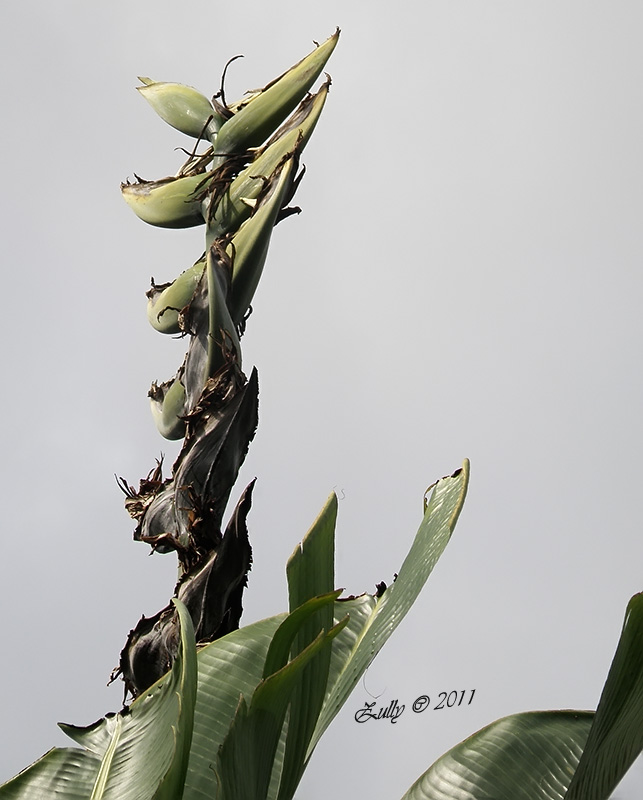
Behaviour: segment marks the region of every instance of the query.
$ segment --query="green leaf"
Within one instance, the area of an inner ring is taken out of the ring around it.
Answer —
[[[329,647],[336,630],[327,632],[322,631],[310,645],[285,666],[260,683],[254,693],[249,707],[242,696],[228,735],[219,751],[217,772],[220,782],[219,800],[263,800],[267,797],[272,773],[275,766],[275,758],[291,696],[300,681],[307,665]]]
[[[289,717],[306,732],[317,712],[306,718],[305,698],[315,696],[327,673],[329,686],[306,758],[363,671],[406,612],[447,543],[464,499],[468,469],[463,470],[437,483],[413,546],[394,585],[378,600],[368,595],[335,602],[334,619],[344,619],[350,613],[348,624],[341,623],[305,646],[306,639],[321,624],[319,617],[307,631],[306,626],[336,594],[309,597],[334,583],[332,569],[336,500],[332,497],[288,566],[291,603],[300,603],[270,651],[269,669],[282,663],[296,629],[301,625],[301,637],[291,651],[292,660],[262,682],[264,667],[276,632],[286,619],[284,614],[264,620],[234,632],[202,648],[198,654],[198,683],[190,755],[183,800],[203,800],[216,797],[219,789],[216,773],[217,755],[236,717],[238,729],[246,727],[242,737],[268,749],[259,751],[262,787],[266,790],[267,754],[271,754],[272,781],[267,796],[275,798],[278,785],[274,777],[285,776],[281,797],[290,797],[302,768],[301,754],[285,762],[285,741],[287,725],[280,713],[291,704]],[[181,709],[188,704],[188,681],[180,679],[178,658],[171,673],[142,694],[127,713],[105,719],[88,729],[66,728],[87,750],[55,750],[0,789],[0,798],[41,798],[52,794],[60,779],[65,777],[65,798],[90,798],[107,751],[112,747],[105,797],[154,798],[154,791],[161,790],[158,798],[171,796],[180,781],[182,758],[186,751],[189,713],[180,724]],[[328,671],[316,667],[330,648]],[[157,723],[155,707],[162,706],[163,725]],[[253,698],[243,711],[242,697]],[[167,703],[175,710],[173,716],[165,712]],[[122,758],[124,749],[131,749],[128,759]],[[127,792],[122,791],[121,781],[127,780]],[[170,718],[176,729],[168,733]]]
[[[288,561],[286,570],[288,579],[289,605],[291,612],[313,597],[325,594],[334,590],[334,539],[337,511],[337,498],[334,493],[329,496],[324,507],[303,539],[295,548]],[[332,625],[332,615],[328,620]]]
[[[335,592],[324,597],[314,598],[289,616],[281,615],[263,620],[233,632],[202,648],[198,654],[199,680],[191,754],[185,792],[183,800],[200,800],[217,797],[218,783],[216,772],[216,756],[237,714],[241,697],[251,698],[262,681],[266,668],[280,667],[288,653],[294,635],[305,619],[324,604],[332,603]],[[340,630],[338,625],[326,634],[329,641]],[[280,743],[281,753],[278,763],[283,762],[283,742]]]
[[[621,635],[600,700],[583,754],[564,800],[606,800],[643,749],[643,594],[636,594],[629,602]]]
[[[442,757],[411,787],[402,800],[558,800],[607,800],[643,748],[643,593],[630,599],[621,636],[596,713],[576,711],[533,712],[514,715],[497,721],[455,747]]]
[[[333,638],[329,666],[329,687],[306,756],[307,761],[314,745],[348,696],[360,676],[409,608],[448,542],[464,500],[468,476],[468,461],[462,470],[436,484],[414,543],[396,581],[379,600],[369,595],[335,602],[334,618],[340,620],[349,615],[348,624]],[[251,698],[260,682],[267,654],[277,628],[285,620],[283,616],[266,620],[231,633],[199,651],[199,683],[191,758],[184,800],[203,800],[217,796],[215,765],[216,754],[237,712],[241,695]],[[332,561],[336,500],[331,497],[302,544],[295,552],[289,566],[289,590],[293,604],[333,584]],[[282,729],[280,742],[274,754],[273,776],[283,776],[285,733]],[[291,702],[290,718],[305,712],[305,708],[297,709],[297,683],[294,679],[287,702]],[[293,786],[286,775],[282,797]],[[276,797],[277,782],[270,785],[268,797]],[[248,701],[238,715],[248,714]],[[293,758],[293,774],[297,773],[297,760]],[[306,671],[302,668],[301,678],[303,686]]]
[[[349,623],[334,641],[328,683],[329,689],[307,752],[307,760],[320,738],[345,702],[364,672],[411,607],[450,539],[465,499],[469,474],[469,463],[466,459],[462,467],[451,476],[439,480],[434,486],[430,499],[425,505],[424,517],[408,554],[394,583],[386,589],[379,599],[367,595],[336,604],[336,617],[342,618],[348,612],[351,618]]]
[[[567,711],[546,711],[517,714],[498,720],[454,747],[434,763],[405,794],[401,800],[562,800],[579,761],[588,736],[593,717],[591,712]]]
[[[329,629],[333,626],[333,617],[332,613],[333,603],[342,591],[337,590],[310,599],[290,613],[276,631],[267,653],[262,677],[266,679],[286,665],[294,642],[307,622],[323,609],[330,608]],[[317,635],[321,632],[317,629]]]
[[[328,648],[307,666],[293,693],[289,717],[284,759],[278,796],[280,800],[292,796],[304,772],[308,746],[320,713],[326,692],[332,650]],[[290,609],[294,615],[298,607],[304,607],[317,595],[326,596],[334,587],[334,539],[337,511],[337,497],[332,494],[303,540],[294,550],[287,564]],[[293,647],[293,656],[299,654],[314,640],[321,630],[328,631],[333,625],[333,608],[328,604],[301,626]]]
[[[101,758],[95,754],[75,748],[54,748],[37,761],[0,787],[0,799],[5,800],[40,800],[53,796],[68,800],[87,800],[91,795],[100,766]],[[64,792],[60,789],[64,786]]]
[[[89,727],[61,725],[62,729],[85,749],[67,748],[53,750],[0,788],[1,800],[39,800],[52,796],[66,799],[115,800],[180,800],[190,752],[197,674],[194,635],[190,618],[183,605],[176,601],[181,627],[181,644],[170,674],[145,692],[127,709],[117,714],[109,715]]]
[[[179,615],[181,641],[179,654],[173,666],[171,679],[166,682],[172,685],[178,707],[178,719],[172,723],[175,735],[175,748],[173,760],[158,790],[154,796],[154,800],[181,800],[190,757],[197,689],[197,657],[194,632],[191,617],[186,607],[177,599],[172,599]],[[157,728],[161,725],[160,721],[152,723]]]
[[[287,615],[281,614],[255,623],[233,632],[202,648],[198,653],[199,679],[191,753],[183,800],[210,800],[217,797],[218,786],[215,769],[218,750],[225,739],[236,713],[241,695],[250,698],[261,680],[268,649],[276,631]]]

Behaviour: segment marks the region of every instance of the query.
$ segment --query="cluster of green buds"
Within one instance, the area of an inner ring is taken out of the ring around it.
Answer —
[[[163,479],[161,460],[136,490],[121,478],[129,514],[138,522],[134,538],[148,543],[157,552],[176,552],[179,563],[179,578],[173,594],[185,604],[192,618],[198,643],[207,643],[237,628],[242,609],[241,600],[252,558],[245,521],[251,504],[252,483],[245,489],[224,531],[221,524],[230,493],[257,426],[258,382],[255,369],[248,379],[242,370],[240,341],[262,271],[274,225],[296,210],[289,206],[300,179],[299,158],[315,127],[328,94],[330,79],[310,93],[337,43],[340,30],[265,88],[246,93],[240,101],[228,105],[222,90],[210,100],[192,87],[141,78],[140,92],[165,122],[198,141],[176,176],[154,181],[126,182],[121,187],[124,199],[141,220],[156,226],[174,228],[205,226],[205,252],[173,282],[151,286],[148,295],[148,321],[161,333],[184,336],[188,343],[186,356],[172,379],[151,385],[150,396],[152,415],[161,434],[168,439],[184,439],[170,476]],[[171,602],[155,616],[142,618],[130,633],[115,674],[121,674],[130,693],[136,697],[168,670],[178,642],[177,609]]]

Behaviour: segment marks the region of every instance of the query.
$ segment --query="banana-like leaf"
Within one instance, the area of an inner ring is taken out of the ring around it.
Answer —
[[[326,638],[321,633],[317,640],[300,656],[258,686],[248,708],[244,696],[240,700],[239,705],[228,735],[219,752],[217,763],[217,773],[220,783],[219,800],[266,800],[276,754],[291,694],[304,666],[319,650]]]
[[[437,760],[405,794],[402,800],[559,800],[608,800],[616,786],[643,749],[643,595],[639,594],[630,599],[621,636],[596,713],[579,711],[526,712],[498,720],[458,745]]]
[[[379,600],[370,595],[335,602],[334,619],[347,620],[321,636],[322,645],[313,643],[297,653],[310,634],[305,626],[336,593],[306,600],[306,595],[332,585],[332,555],[334,544],[335,501],[332,497],[290,563],[291,603],[304,602],[308,607],[304,614],[301,604],[290,617],[300,625],[299,639],[293,639],[294,630],[283,629],[294,643],[291,662],[264,680],[264,671],[271,644],[286,615],[269,618],[233,632],[202,648],[198,654],[198,686],[188,767],[182,800],[201,800],[218,797],[217,755],[235,718],[241,697],[250,698],[249,714],[258,686],[264,686],[256,698],[256,710],[275,704],[290,708],[294,725],[308,734],[315,711],[308,718],[302,704],[307,696],[315,697],[327,674],[329,685],[306,757],[372,659],[409,608],[451,535],[466,492],[468,470],[466,462],[464,469],[437,483],[414,543],[397,580]],[[176,690],[178,657],[172,672],[141,695],[132,705],[129,713],[109,718],[87,730],[67,728],[88,750],[55,750],[0,789],[0,800],[34,800],[50,795],[64,778],[69,799],[92,797],[104,756],[114,738],[112,728],[120,727],[120,735],[112,760],[114,794],[94,794],[94,797],[154,798],[155,790],[178,786],[178,779],[161,773],[153,780],[149,771],[162,762],[167,768],[172,753],[185,752],[185,739],[171,745],[161,736],[161,725],[154,725],[154,707],[170,697],[178,715],[182,706]],[[293,763],[293,776],[301,775],[301,753],[290,762],[284,760],[288,724],[273,718],[270,730],[280,730],[276,752],[272,733],[273,777],[267,797],[276,798],[284,764]],[[328,669],[313,670],[314,663],[327,650],[332,639]],[[271,667],[282,663],[287,643],[277,652],[272,647]],[[286,778],[281,797],[290,797],[296,780]],[[131,759],[132,747],[141,746],[141,759]],[[130,758],[120,760],[122,746],[130,747]],[[384,599],[394,590],[396,594],[384,605]],[[298,686],[308,686],[297,698]],[[108,791],[113,791],[110,772]],[[148,792],[138,787],[141,780]],[[304,722],[296,722],[298,713]]]
[[[332,651],[328,648],[308,664],[293,692],[288,723],[283,766],[281,770],[278,794],[279,800],[292,797],[305,769],[307,749],[325,697]],[[290,609],[293,615],[298,607],[305,608],[317,594],[323,596],[334,588],[334,539],[337,509],[337,497],[332,494],[316,520],[300,544],[294,550],[287,564]],[[293,646],[293,656],[303,652],[315,639],[320,630],[329,630],[333,624],[333,608],[328,605],[322,608],[301,627]]]
[[[324,507],[300,544],[296,546],[288,561],[286,568],[289,592],[289,606],[291,612],[313,597],[334,591],[334,539],[337,511],[337,497],[333,492],[328,499]],[[301,651],[319,632],[319,627],[307,637],[308,641],[298,649]],[[327,622],[332,625],[332,615]]]
[[[169,675],[140,696],[129,708],[117,714],[109,715],[93,725],[83,728],[61,724],[62,729],[84,749],[70,748],[54,749],[0,788],[1,800],[40,800],[53,796],[66,800],[180,800],[187,770],[191,746],[197,678],[196,652],[190,615],[182,604],[176,601],[180,621],[180,648]]]
[[[643,749],[643,594],[636,594],[629,602],[621,635],[600,700],[582,757],[564,800],[606,800]]]
[[[218,787],[216,772],[217,754],[225,739],[236,713],[240,697],[250,698],[261,681],[267,653],[275,633],[287,615],[282,614],[255,623],[233,632],[206,646],[198,652],[199,677],[192,746],[183,800],[211,800],[217,797]]]
[[[288,615],[277,631],[269,647],[264,666],[263,675],[264,680],[268,678],[286,665],[291,654],[291,647],[296,656],[306,648],[297,651],[293,645],[308,621],[326,607],[331,609],[329,630],[332,625],[332,604],[341,593],[342,589],[314,597],[305,602]],[[341,627],[348,621],[346,618]]]
[[[387,588],[379,599],[368,595],[336,603],[338,618],[348,613],[350,617],[348,625],[334,641],[329,673],[327,694],[308,749],[307,760],[320,738],[345,702],[364,672],[411,607],[450,539],[465,499],[469,474],[469,461],[465,460],[463,467],[450,476],[440,480],[435,484],[415,539],[394,583]]]
[[[199,678],[191,756],[183,800],[200,800],[217,797],[218,783],[216,768],[218,753],[238,712],[240,698],[252,698],[257,688],[274,668],[280,672],[297,631],[307,619],[324,605],[331,604],[337,592],[312,599],[289,615],[281,615],[263,620],[226,635],[201,649],[198,654]],[[290,701],[290,694],[296,683],[294,674],[304,667],[308,657],[286,673],[288,688],[286,706]],[[342,632],[340,624],[325,635],[328,640]],[[280,685],[281,678],[268,685],[273,686]],[[264,694],[259,694],[257,702],[261,704]],[[283,743],[281,749],[281,761],[283,757]],[[246,729],[241,736],[249,735]]]
[[[385,606],[371,594],[335,602],[334,618],[341,621],[348,615],[348,624],[333,638],[328,674],[328,687],[317,724],[306,755],[307,760],[314,745],[346,699],[359,678],[411,605],[447,543],[463,503],[468,479],[468,461],[462,469],[436,484],[414,543],[395,583],[384,593],[397,592]],[[199,653],[199,682],[192,750],[184,800],[203,800],[217,796],[216,755],[236,714],[240,696],[251,698],[261,680],[271,641],[285,617],[281,616],[262,621],[233,632],[205,647]],[[332,562],[336,500],[332,495],[300,547],[296,549],[289,566],[291,603],[305,601],[308,592],[321,592],[333,583]],[[279,775],[290,792],[294,781],[283,772],[288,724],[287,720],[274,756],[273,777],[267,797],[275,800],[279,791]],[[298,708],[297,690],[295,681],[287,700],[292,704],[289,714],[294,724],[298,714],[305,714],[305,709]],[[303,688],[307,671],[315,666],[312,660],[300,674]],[[293,759],[293,774],[301,774],[297,760]],[[318,688],[310,678],[311,697]]]
[[[322,630],[316,638],[293,659],[263,680],[256,689],[248,706],[242,696],[228,735],[219,751],[217,772],[221,786],[219,800],[263,800],[267,797],[275,764],[275,758],[282,734],[287,711],[294,693],[301,682],[308,666],[329,649],[333,638],[342,630],[341,623],[327,632]],[[275,640],[288,624],[291,618],[297,617],[298,627],[322,605],[332,603],[337,593],[329,593],[323,598],[313,598],[290,615],[277,632]],[[295,631],[289,629],[284,635],[286,648],[280,648],[285,655]],[[269,672],[271,646],[263,673]],[[277,655],[274,659],[278,665],[282,660]],[[285,795],[290,799],[293,793]]]
[[[594,716],[591,712],[571,711],[545,711],[517,714],[498,720],[462,742],[441,757],[404,795],[402,800],[562,800],[580,760]]]

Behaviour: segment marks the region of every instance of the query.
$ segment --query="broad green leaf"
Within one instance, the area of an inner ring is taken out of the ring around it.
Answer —
[[[109,715],[93,725],[83,728],[61,724],[62,729],[85,749],[66,748],[53,750],[0,788],[1,800],[38,800],[54,796],[68,800],[79,798],[94,800],[171,800],[180,800],[191,745],[192,719],[196,690],[196,654],[191,620],[183,605],[176,601],[181,625],[180,649],[169,675],[146,691],[127,709],[117,714]]]
[[[218,750],[225,739],[236,712],[241,695],[250,699],[261,680],[268,649],[276,631],[287,615],[283,614],[254,623],[233,632],[202,648],[198,653],[199,678],[191,753],[183,800],[212,800],[217,797],[218,786],[215,769]]]
[[[301,543],[294,550],[287,564],[287,574],[291,615],[297,614],[297,608],[305,608],[314,596],[325,596],[334,589],[335,530],[337,511],[337,497],[332,494]],[[326,692],[331,654],[331,649],[326,647],[305,669],[293,692],[289,716],[284,759],[278,795],[279,800],[292,797],[305,769],[306,752],[320,712]],[[333,624],[333,606],[327,605],[301,626],[293,647],[293,656],[298,655],[315,639],[321,630],[329,631]]]
[[[217,773],[220,780],[219,800],[263,800],[267,797],[279,742],[291,697],[305,670],[306,666],[330,646],[333,637],[338,631],[337,627],[327,633],[322,631],[309,646],[282,668],[258,684],[249,706],[242,696],[228,735],[219,752]]]
[[[288,661],[293,643],[301,629],[313,617],[326,607],[331,609],[329,630],[334,620],[332,614],[333,603],[342,591],[338,590],[310,599],[290,613],[279,627],[274,636],[267,653],[262,677],[266,679],[286,665]]]
[[[328,669],[329,688],[306,758],[368,664],[407,611],[448,541],[466,492],[467,464],[464,470],[437,483],[415,541],[395,583],[379,600],[368,595],[335,602],[334,619],[350,618],[344,628],[334,627],[322,638],[328,643],[334,635]],[[110,795],[111,772],[105,782],[106,796],[153,798],[156,790],[171,792],[178,781],[166,767],[186,745],[179,725],[176,737],[163,738],[154,722],[153,706],[173,702],[177,720],[181,707],[177,691],[169,687],[182,685],[177,673],[178,658],[172,673],[147,690],[117,722],[113,716],[88,729],[67,728],[88,750],[54,750],[0,790],[0,798],[39,798],[51,793],[59,778],[73,773],[73,780],[66,780],[70,799],[91,797],[105,754],[112,746],[112,770],[124,780],[120,746],[136,748],[149,732],[158,739],[151,756],[131,761],[133,772],[127,791]],[[280,615],[240,629],[202,648],[198,654],[198,685],[191,747],[183,800],[215,799],[219,790],[216,774],[217,754],[234,719],[241,698],[253,698],[262,680],[267,655],[275,633],[287,617]],[[332,560],[334,512],[332,498],[311,530],[290,569],[291,601],[295,603],[333,583]],[[300,681],[318,692],[327,668],[316,672],[315,659],[325,658],[326,643],[314,658],[297,661],[296,649],[292,652],[293,660],[283,668],[287,677],[264,683],[267,687],[257,694],[256,713],[264,714],[263,702],[293,703],[289,715],[306,714],[303,706],[293,711]],[[273,776],[281,774],[284,763],[286,722],[282,719],[281,733],[274,759]],[[152,779],[149,773],[163,761],[165,772]],[[292,760],[294,776],[301,772],[301,756]],[[318,598],[307,601],[316,609],[330,598]],[[152,793],[136,789],[140,780]],[[290,788],[284,782],[283,797],[289,797]],[[272,650],[277,663],[285,656]],[[273,720],[274,731],[281,726]],[[161,784],[167,772],[167,783]]]
[[[498,720],[454,747],[434,763],[403,796],[402,800],[562,800],[580,759],[593,719],[592,712],[570,711],[545,711],[517,714]]]
[[[564,800],[606,800],[643,749],[643,594],[636,594],[629,602],[620,639],[600,700],[580,763]]]
[[[288,561],[286,570],[288,579],[289,605],[291,612],[313,597],[334,591],[334,559],[335,551],[334,542],[337,511],[337,498],[334,493],[329,496],[324,507],[303,539],[295,548]],[[332,625],[332,615],[329,619]]]
[[[197,657],[193,626],[190,614],[181,601],[172,599],[179,615],[181,641],[179,657],[173,666],[172,678],[166,682],[173,685],[178,676],[178,686],[174,686],[175,697],[178,704],[178,719],[173,723],[175,735],[175,749],[172,762],[158,790],[154,796],[154,800],[181,800],[190,757],[197,689]],[[174,675],[175,670],[179,675]]]
[[[0,787],[0,799],[5,800],[40,800],[54,796],[66,800],[87,800],[91,795],[101,763],[100,757],[92,753],[72,747],[52,749],[37,761]],[[64,793],[59,790],[64,786]]]
[[[411,607],[450,539],[465,499],[469,473],[469,461],[465,460],[463,467],[450,476],[437,481],[425,509],[424,516],[410,550],[399,571],[397,578],[378,599],[368,595],[335,604],[341,617],[348,612],[351,616],[350,622],[334,642],[328,683],[329,689],[308,749],[307,760],[322,735],[345,702],[361,676]]]
[[[297,609],[293,615],[281,615],[263,620],[233,632],[202,648],[198,654],[199,678],[193,738],[185,792],[183,800],[203,800],[217,797],[216,757],[236,714],[241,696],[250,699],[262,680],[267,660],[275,664],[282,662],[284,650],[288,649],[298,626],[322,604],[330,602],[337,593],[332,593],[326,597],[312,599],[306,609]],[[284,741],[280,742],[277,761],[280,765],[283,761]],[[284,641],[273,644],[278,630],[282,631]],[[330,631],[331,636],[337,633],[337,628]]]
[[[621,636],[596,713],[576,711],[533,712],[516,715],[499,720],[458,745],[435,762],[404,796],[403,800],[540,800],[607,800],[643,748],[643,594],[637,594],[630,600]]]

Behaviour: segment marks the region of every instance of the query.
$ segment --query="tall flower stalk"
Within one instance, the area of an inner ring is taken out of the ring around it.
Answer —
[[[180,574],[173,595],[184,603],[192,617],[197,643],[208,643],[237,628],[242,610],[242,596],[252,559],[246,521],[250,509],[253,483],[245,488],[225,528],[222,517],[257,425],[258,387],[257,371],[244,375],[240,343],[276,223],[299,209],[289,207],[301,177],[298,160],[319,119],[330,85],[329,77],[314,94],[309,93],[338,42],[339,30],[297,64],[262,89],[248,93],[237,103],[227,104],[222,90],[211,101],[191,87],[141,78],[140,92],[164,121],[198,141],[177,175],[162,180],[127,182],[121,188],[125,201],[142,220],[162,228],[205,227],[204,252],[174,281],[160,285],[153,283],[148,293],[148,320],[158,332],[186,337],[187,353],[173,378],[152,384],[149,394],[152,414],[160,433],[167,439],[183,439],[183,445],[169,476],[164,479],[161,460],[136,489],[120,478],[128,512],[137,522],[134,538],[150,545],[155,552],[177,554]],[[173,602],[151,617],[142,617],[128,637],[116,673],[122,675],[127,689],[135,698],[169,670],[179,643],[178,614]]]

